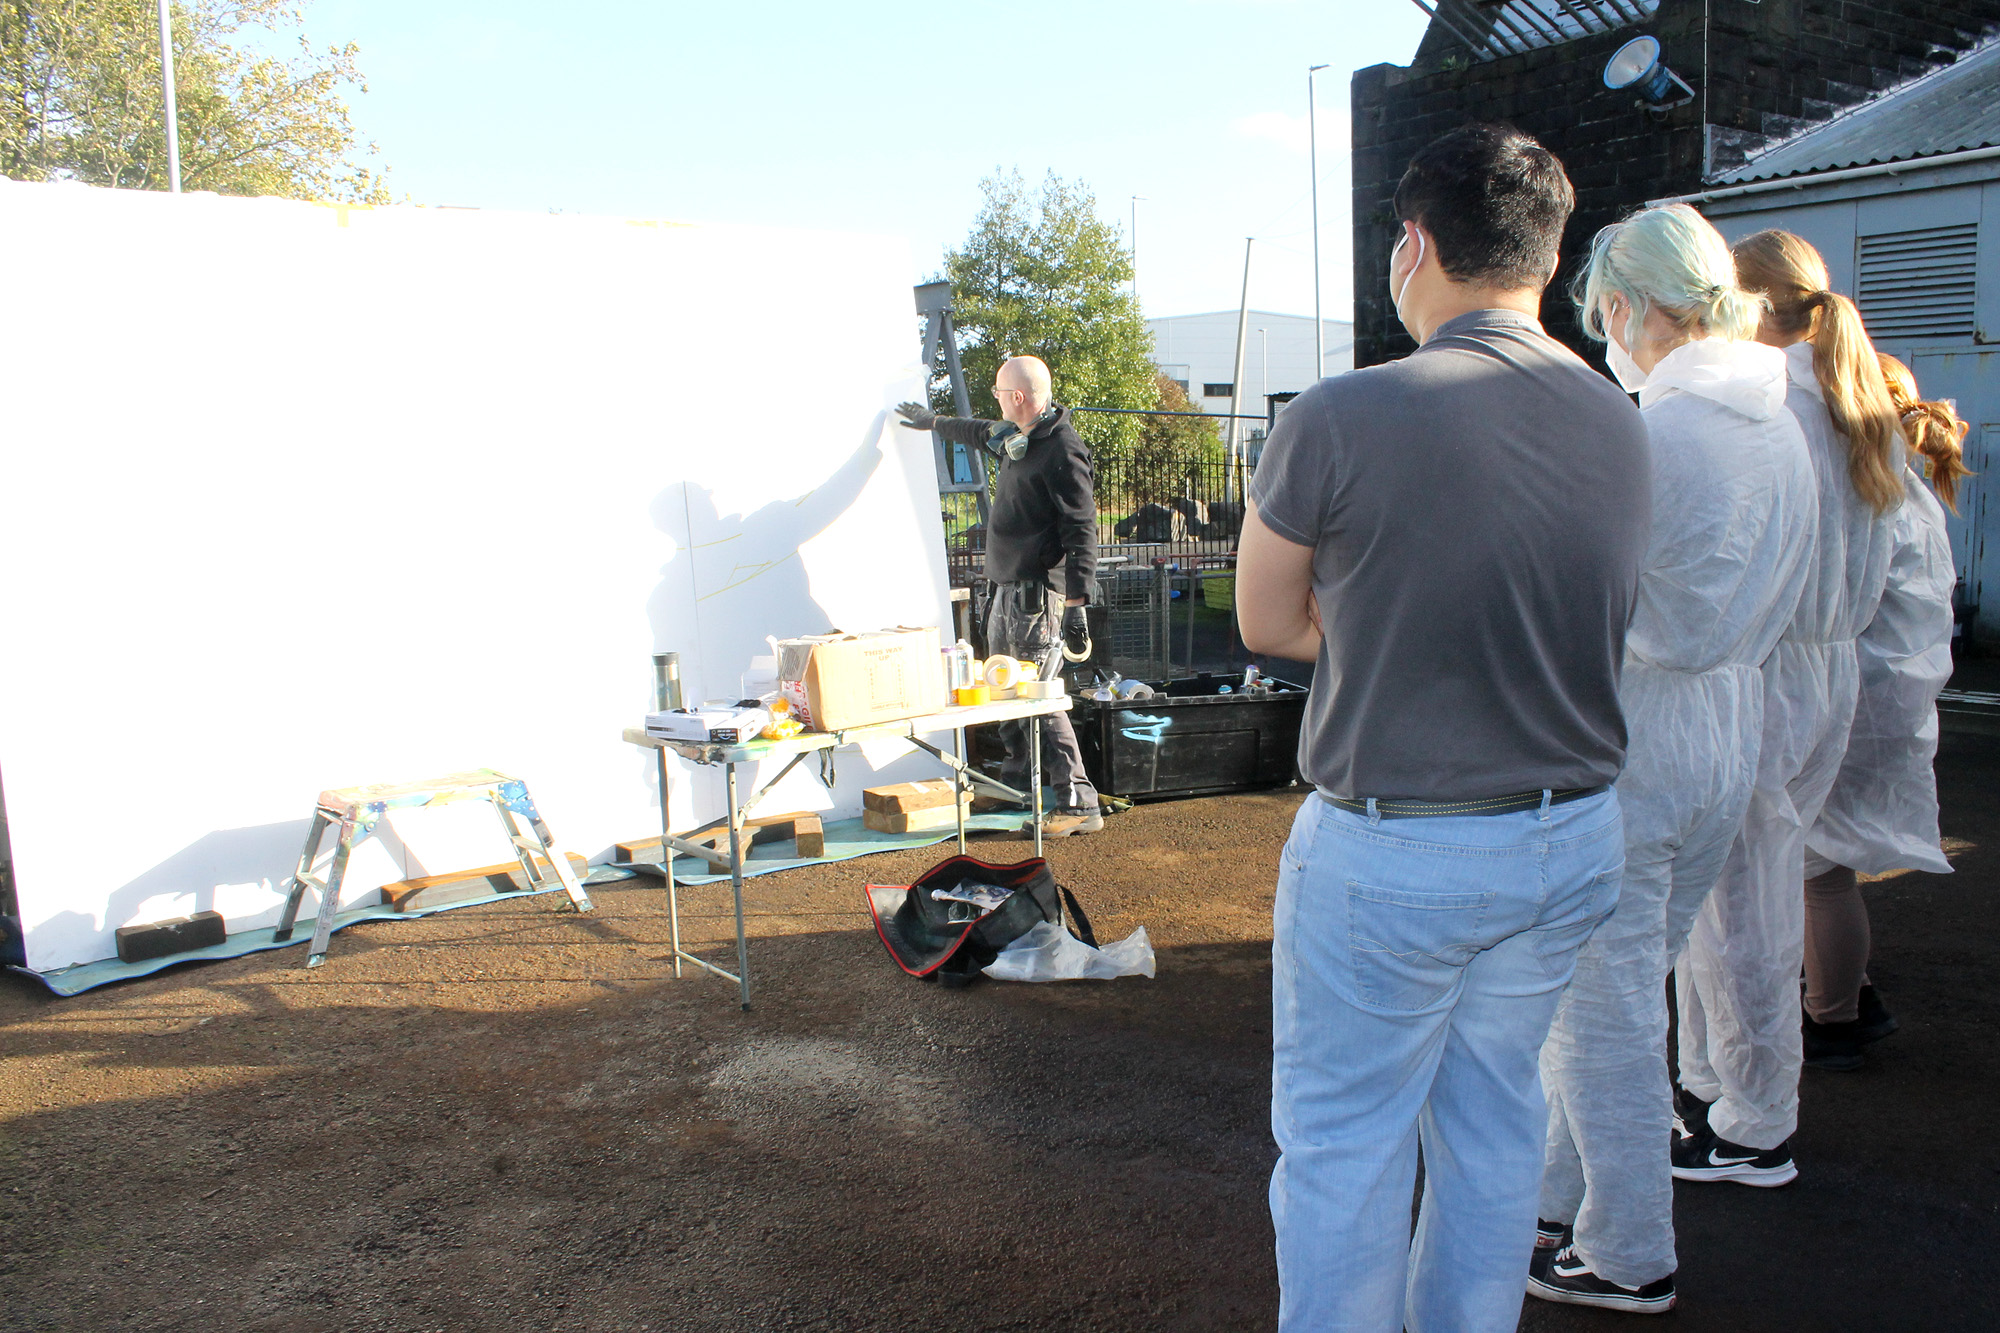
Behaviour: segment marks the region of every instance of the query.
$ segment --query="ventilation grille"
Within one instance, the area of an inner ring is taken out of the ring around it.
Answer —
[[[1975,329],[1977,223],[1863,236],[1860,241],[1858,305],[1872,339],[1881,341],[1972,336]]]

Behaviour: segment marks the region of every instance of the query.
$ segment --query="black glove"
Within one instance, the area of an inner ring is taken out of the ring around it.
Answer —
[[[926,407],[915,402],[905,402],[898,405],[897,410],[904,419],[900,424],[910,429],[927,431],[933,429],[938,415]]]
[[[1063,648],[1065,659],[1072,663],[1080,663],[1089,659],[1092,654],[1092,644],[1088,626],[1087,605],[1074,605],[1065,607],[1062,625]]]

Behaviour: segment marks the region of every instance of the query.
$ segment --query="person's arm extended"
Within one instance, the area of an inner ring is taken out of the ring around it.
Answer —
[[[1315,550],[1282,537],[1264,524],[1254,503],[1248,503],[1238,552],[1235,599],[1242,641],[1250,651],[1305,662],[1317,661],[1323,636],[1311,585]]]
[[[947,442],[980,448],[995,458],[1002,456],[990,443],[990,434],[995,423],[984,419],[939,416],[933,427]]]

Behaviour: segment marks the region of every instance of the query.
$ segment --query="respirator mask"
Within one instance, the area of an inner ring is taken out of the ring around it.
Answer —
[[[1634,329],[1638,321],[1636,308],[1629,306],[1624,329],[1625,345],[1621,345],[1617,339],[1612,337],[1608,317],[1605,325],[1607,366],[1622,389],[1629,393],[1635,394],[1645,387],[1650,378],[1649,373],[1641,369],[1631,355],[1628,349],[1634,338]]]

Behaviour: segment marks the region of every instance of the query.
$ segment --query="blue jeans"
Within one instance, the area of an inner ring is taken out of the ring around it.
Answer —
[[[1308,797],[1283,852],[1275,912],[1273,1129],[1281,1154],[1270,1188],[1281,1287],[1280,1328],[1298,1333],[1511,1333],[1518,1323],[1535,1228],[1547,1116],[1537,1056],[1583,943],[1616,903],[1623,860],[1623,830],[1616,794],[1609,792],[1541,810],[1494,816],[1378,820]],[[1412,1245],[1410,1213],[1420,1141],[1426,1178],[1420,1219]]]

